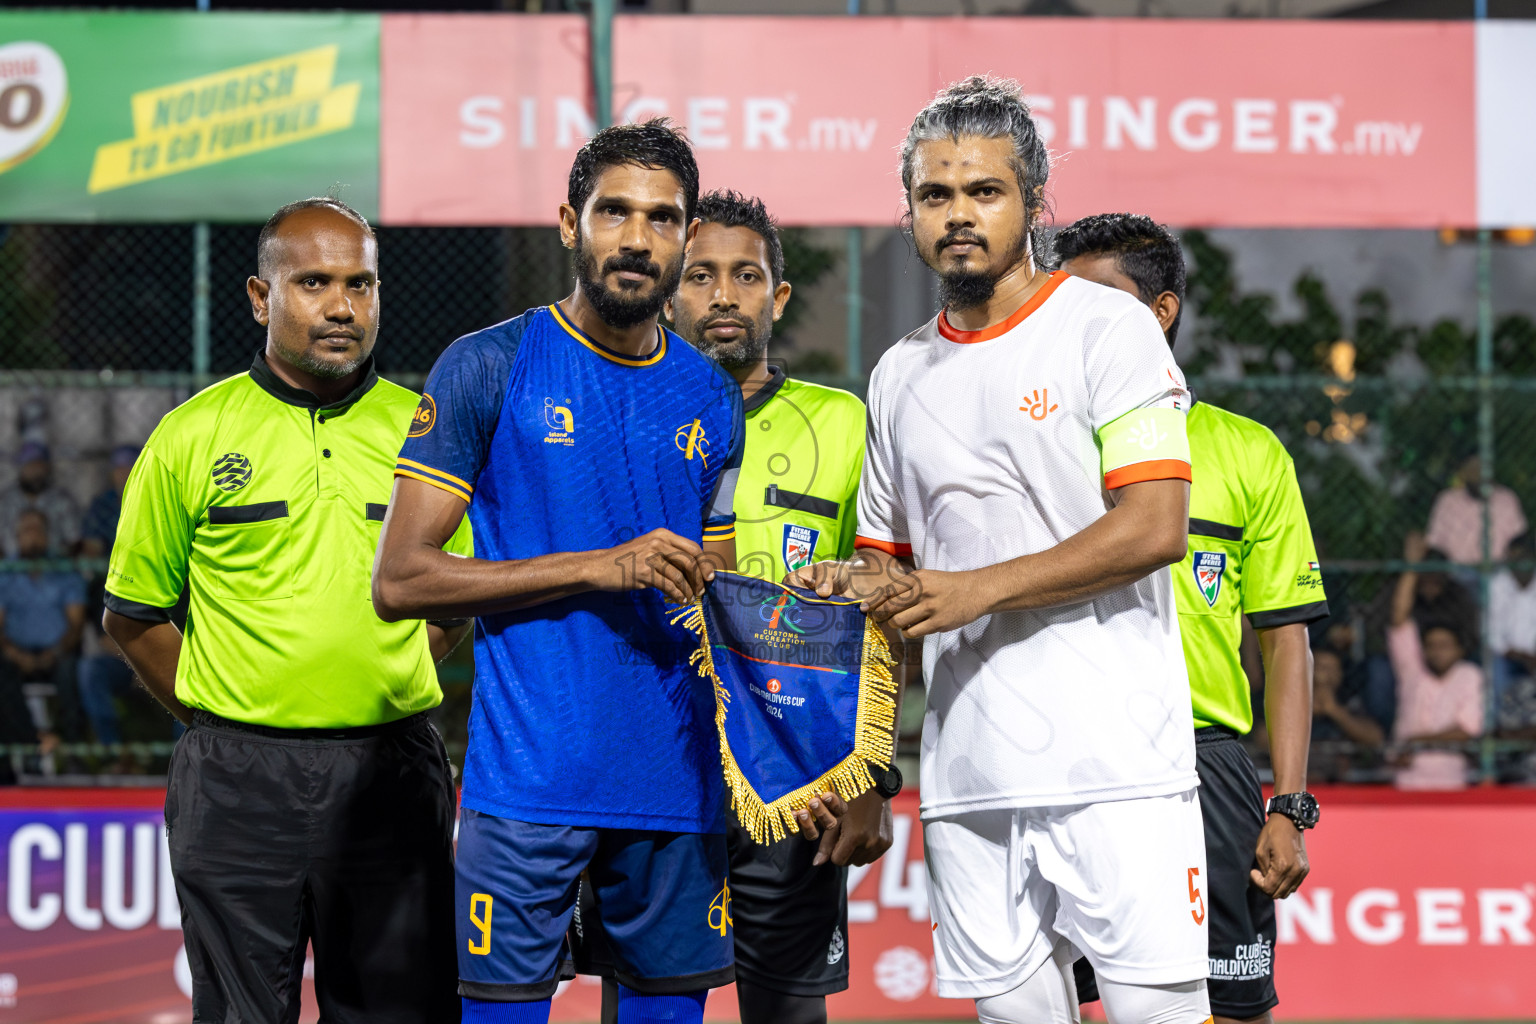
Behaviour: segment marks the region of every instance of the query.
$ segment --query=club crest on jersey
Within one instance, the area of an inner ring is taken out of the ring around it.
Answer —
[[[674,443],[676,448],[684,453],[685,459],[692,461],[696,454],[707,468],[710,444],[700,419],[696,419],[678,427],[674,435]]]
[[[787,568],[791,572],[811,564],[815,549],[821,530],[786,523],[783,530],[783,561]]]
[[[1193,573],[1198,587],[1209,606],[1213,607],[1219,596],[1228,556],[1219,552],[1197,551],[1193,553]]]

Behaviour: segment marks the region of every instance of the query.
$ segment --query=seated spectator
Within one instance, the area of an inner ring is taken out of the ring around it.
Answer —
[[[1480,456],[1473,454],[1464,459],[1449,487],[1438,495],[1432,507],[1426,540],[1431,547],[1445,552],[1449,560],[1464,565],[1478,565],[1483,561],[1483,504],[1488,503],[1491,543],[1490,556],[1493,561],[1504,561],[1509,541],[1527,530],[1527,522],[1518,498],[1508,487],[1483,482]]]
[[[1481,631],[1478,601],[1468,587],[1445,572],[1429,571],[1416,573],[1411,617],[1422,632],[1428,623],[1446,625],[1455,633],[1464,650],[1476,650]],[[1364,695],[1366,710],[1385,727],[1391,727],[1398,717],[1397,700],[1399,685],[1393,674],[1392,661],[1384,652],[1367,658]],[[1388,586],[1383,589],[1367,611],[1365,625],[1369,637],[1386,638],[1392,623],[1392,609],[1396,587]],[[1446,552],[1428,547],[1423,533],[1411,532],[1404,540],[1405,559],[1411,563],[1450,561]]]
[[[1452,624],[1432,622],[1420,624],[1413,617],[1419,574],[1407,571],[1400,576],[1393,594],[1391,622],[1387,637],[1388,651],[1398,688],[1398,714],[1393,736],[1403,755],[1395,784],[1402,789],[1460,789],[1466,787],[1468,760],[1462,746],[1483,731],[1483,674],[1479,667],[1465,660],[1465,643]],[[1410,537],[1406,555],[1409,562],[1425,561],[1424,540],[1417,535]]]
[[[90,620],[98,626],[89,632],[96,652],[81,659],[79,671],[79,692],[81,704],[99,743],[113,746],[122,742],[117,700],[131,692],[134,677],[116,644],[99,629],[102,607],[102,578],[92,579]],[[111,485],[93,499],[88,507],[82,528],[81,554],[91,557],[110,557],[121,511],[122,496],[128,477],[140,451],[137,445],[123,445],[111,452]]]
[[[1494,660],[1491,673],[1496,705],[1500,702],[1511,681],[1536,674],[1536,572],[1530,564],[1536,553],[1528,531],[1513,539],[1506,550],[1509,562],[1526,564],[1517,568],[1501,570],[1490,582],[1489,605],[1489,631]]]
[[[1516,782],[1526,784],[1536,782],[1536,675],[1525,674],[1511,680],[1497,705],[1497,736],[1504,740],[1521,741],[1527,745],[1527,750],[1508,752],[1500,755],[1500,781]]]
[[[111,481],[109,487],[97,495],[88,506],[81,529],[81,554],[90,557],[106,557],[110,555],[121,512],[123,494],[130,472],[141,450],[138,445],[122,445],[113,449],[110,456]]]
[[[9,557],[18,557],[15,541],[19,518],[24,511],[34,510],[42,513],[50,526],[45,556],[68,556],[73,554],[80,535],[80,513],[76,499],[67,492],[53,486],[53,467],[47,446],[36,442],[22,444],[16,455],[17,481],[14,489],[0,494],[0,541]]]
[[[57,738],[45,711],[27,704],[23,687],[26,683],[41,682],[54,685],[62,734],[75,740],[74,662],[85,618],[85,585],[75,571],[39,571],[0,573],[0,700],[5,712],[7,742],[30,742],[35,740],[50,746]],[[15,544],[22,559],[40,559],[46,555],[49,534],[47,520],[41,512],[26,509],[18,517]]]
[[[1308,777],[1313,782],[1344,782],[1353,769],[1378,766],[1385,735],[1380,724],[1365,711],[1362,691],[1357,687],[1352,689],[1348,686],[1346,661],[1335,648],[1324,646],[1313,650],[1313,716]]]
[[[1380,749],[1385,743],[1384,729],[1365,711],[1360,694],[1345,695],[1342,691],[1346,674],[1344,662],[1335,650],[1324,648],[1313,651],[1313,712],[1312,739],[1318,741],[1349,741],[1365,749]]]

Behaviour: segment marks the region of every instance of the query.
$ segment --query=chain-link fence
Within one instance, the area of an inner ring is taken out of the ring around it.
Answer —
[[[1414,532],[1429,531],[1431,549],[1418,555],[1415,603],[1424,625],[1450,623],[1468,662],[1484,676],[1481,736],[1463,742],[1449,733],[1432,742],[1467,755],[1469,768],[1500,779],[1527,781],[1526,740],[1536,734],[1536,595],[1529,547],[1508,543],[1536,505],[1536,307],[1536,261],[1536,250],[1498,245],[1480,265],[1477,248],[1457,236],[1418,232],[1189,232],[1184,233],[1191,281],[1178,355],[1200,397],[1273,428],[1295,459],[1323,564],[1332,617],[1313,630],[1327,712],[1318,716],[1313,768],[1319,778],[1386,781],[1397,757],[1398,681],[1385,643],[1391,600]],[[205,383],[244,369],[264,339],[243,291],[255,257],[255,225],[15,225],[0,237],[0,513],[20,487],[18,462],[48,446],[52,484],[80,521],[59,536],[53,554],[94,580],[90,619],[99,619],[99,588],[110,537],[93,518],[93,503],[109,507],[116,450],[143,442],[163,414]],[[570,288],[570,260],[553,229],[379,229],[383,309],[377,359],[384,376],[418,388],[439,353],[453,338],[560,296]],[[871,228],[852,235],[824,229],[791,233],[785,247],[795,294],[773,350],[797,373],[863,391],[865,373],[889,344],[933,312],[933,283],[896,230]],[[162,768],[170,739],[168,721],[141,692],[115,692],[106,706],[121,719],[120,746],[103,747],[94,711],[42,682],[32,686],[32,710],[52,716],[66,745],[50,760],[14,747],[27,769],[153,771]],[[448,700],[439,714],[448,736],[462,738],[472,667],[466,648],[442,669]],[[1478,287],[1490,285],[1494,297],[1484,373],[1478,371]],[[1333,705],[1377,729],[1381,743],[1363,742],[1340,726]],[[88,625],[78,664],[110,655]],[[15,525],[0,515],[0,546],[14,556]],[[1492,528],[1486,564],[1481,544],[1484,507]]]

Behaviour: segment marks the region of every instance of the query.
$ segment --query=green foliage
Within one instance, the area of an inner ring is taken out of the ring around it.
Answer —
[[[37,272],[36,236],[24,230],[0,227],[0,299],[0,369],[54,369],[66,366],[68,361],[65,352],[44,328],[57,298],[46,274]]]
[[[837,263],[838,257],[834,250],[814,245],[805,229],[788,228],[780,230],[780,238],[785,264],[785,277],[796,290],[807,291],[828,274]],[[774,327],[777,334],[789,334],[799,323],[808,305],[802,300],[798,301],[792,296],[783,316]]]
[[[1197,351],[1185,364],[1201,398],[1257,420],[1273,429],[1293,456],[1320,549],[1333,559],[1390,559],[1400,557],[1403,534],[1425,525],[1434,497],[1451,479],[1460,461],[1477,443],[1478,393],[1466,380],[1475,371],[1476,331],[1446,319],[1427,326],[1395,322],[1387,295],[1376,288],[1357,295],[1351,317],[1343,315],[1319,277],[1303,271],[1292,288],[1303,310],[1295,320],[1278,320],[1271,295],[1242,293],[1237,286],[1231,256],[1200,231],[1189,231],[1183,239],[1192,257],[1187,295],[1195,320],[1186,320]],[[1527,509],[1536,508],[1536,461],[1529,458],[1536,417],[1527,391],[1505,390],[1495,396],[1496,478],[1516,491]],[[1494,329],[1495,370],[1502,377],[1536,375],[1536,324],[1523,315],[1501,317]],[[1416,386],[1390,382],[1382,377],[1389,363],[1404,351],[1414,353],[1432,378]],[[1242,346],[1243,381],[1198,381],[1230,345]],[[1330,358],[1338,341],[1353,343],[1353,360]],[[1276,387],[1275,377],[1302,375],[1294,387]],[[1337,375],[1336,384],[1320,385],[1316,378]]]

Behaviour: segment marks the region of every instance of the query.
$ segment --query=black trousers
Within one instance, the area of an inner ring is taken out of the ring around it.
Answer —
[[[454,935],[452,837],[455,795],[441,738],[423,714],[379,727],[338,731],[269,729],[225,721],[199,711],[172,757],[165,810],[170,853],[192,979],[194,1024],[291,1024],[298,1019],[306,946],[313,943],[315,988],[322,1019],[329,1024],[451,1024],[460,1020]]]

